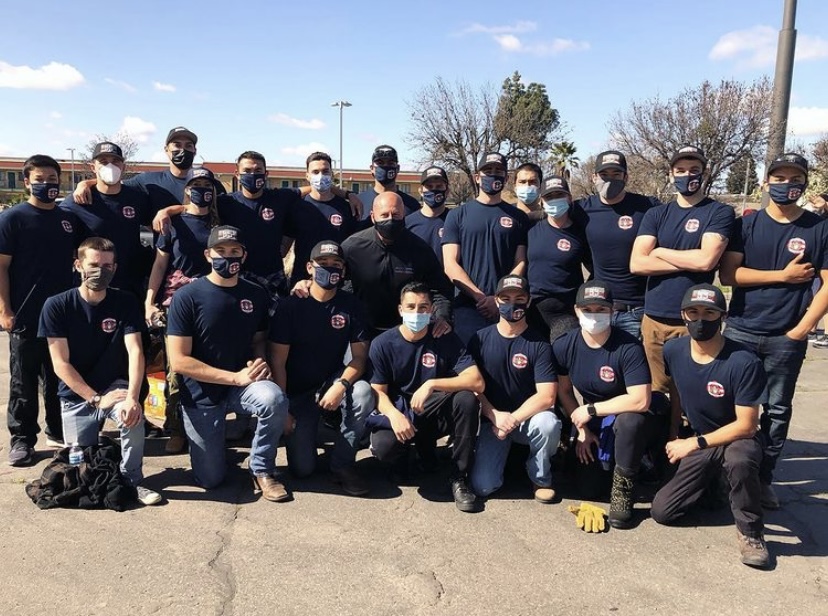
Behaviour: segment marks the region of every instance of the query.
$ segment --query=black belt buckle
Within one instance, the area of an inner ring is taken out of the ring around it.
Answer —
[[[641,307],[642,306],[619,302],[613,302],[613,312],[631,312]]]

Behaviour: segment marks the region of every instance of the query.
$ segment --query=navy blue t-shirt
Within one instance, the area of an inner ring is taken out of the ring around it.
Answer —
[[[752,215],[738,220],[732,240],[726,251],[744,254],[743,267],[759,270],[782,270],[799,253],[803,253],[802,263],[810,262],[815,269],[815,276],[819,279],[820,271],[828,267],[828,229],[823,218],[809,211],[804,211],[801,216],[791,223],[783,224],[772,219],[764,209]],[[795,284],[775,284],[744,287],[734,285],[728,318],[728,326],[760,335],[781,335],[795,327],[806,311],[812,299],[812,282]]]
[[[277,310],[271,321],[269,340],[274,343],[290,346],[286,364],[287,380],[287,392],[290,396],[316,390],[333,376],[341,373],[343,366],[343,358],[350,343],[370,341],[365,328],[362,305],[352,294],[339,290],[333,298],[323,303],[310,296],[303,298],[291,296],[279,302]]]
[[[515,263],[515,257],[519,246],[526,246],[527,242],[528,219],[524,213],[514,206],[504,202],[494,205],[486,205],[476,200],[472,200],[450,211],[444,225],[443,244],[459,244],[459,262],[476,286],[487,295],[494,295],[498,281],[513,270]],[[473,303],[465,293],[459,293],[457,298],[463,298],[464,302]]]
[[[422,210],[419,210],[406,216],[405,221],[406,227],[415,235],[421,238],[432,247],[441,265],[443,264],[442,245],[443,229],[449,210],[445,209],[438,217],[428,217],[423,214]]]
[[[325,240],[331,240],[340,244],[358,230],[358,221],[354,218],[349,202],[342,198],[335,196],[329,201],[318,201],[308,195],[295,205],[295,211],[291,228],[295,240],[294,251],[294,266],[291,279],[291,287],[296,281],[308,278],[305,266],[310,259],[311,251],[316,244]]]
[[[262,287],[244,279],[239,279],[235,287],[219,287],[205,276],[179,289],[174,296],[168,313],[167,336],[192,337],[192,349],[191,356],[213,367],[234,372],[241,370],[252,357],[252,343],[255,333],[268,330],[268,313],[270,301],[266,291]],[[184,377],[181,392],[182,404],[191,407],[207,407],[219,404],[227,393],[229,386],[199,382],[189,377]]]
[[[532,298],[542,298],[552,296],[571,295],[573,300],[578,288],[584,281],[582,266],[586,264],[592,266],[585,235],[582,228],[574,222],[567,228],[555,228],[545,219],[537,222],[530,230],[528,234],[527,256],[528,268],[527,277]]]
[[[700,249],[704,233],[715,233],[728,240],[732,236],[735,217],[733,207],[705,197],[698,205],[690,207],[682,207],[675,201],[651,210],[645,215],[638,232],[638,236],[651,236],[656,238],[658,247],[680,250]],[[715,269],[708,272],[698,272],[682,271],[668,274],[648,276],[645,298],[645,313],[652,316],[675,319],[681,318],[680,304],[684,293],[692,286],[704,283],[712,283],[715,276]]]
[[[607,341],[600,348],[592,348],[586,343],[580,328],[571,331],[552,342],[553,361],[558,375],[568,375],[573,385],[580,392],[586,404],[604,401],[626,393],[629,386],[651,384],[651,375],[643,347],[637,338],[618,328],[613,327]]]
[[[475,364],[458,337],[453,332],[434,339],[430,331],[421,340],[409,341],[404,338],[398,326],[382,333],[372,341],[369,352],[372,369],[371,384],[388,385],[388,395],[393,403],[403,397],[407,402],[424,382],[430,379],[454,377]]]
[[[187,277],[192,278],[208,275],[211,269],[210,263],[206,259],[204,253],[207,247],[211,226],[210,214],[200,216],[185,212],[178,216],[170,217],[170,224],[166,232],[158,237],[156,247],[162,252],[171,256],[167,273],[179,270]]]
[[[97,305],[88,304],[82,297],[78,288],[74,288],[49,298],[44,305],[39,324],[39,337],[66,338],[69,349],[69,362],[89,386],[98,392],[104,391],[116,380],[129,378],[128,356],[124,340],[125,335],[142,332],[145,324],[139,300],[130,293],[116,289],[108,289],[104,299]],[[58,394],[62,398],[74,401],[81,401],[80,397],[61,380],[59,384]]]
[[[537,393],[536,383],[558,382],[552,359],[551,344],[540,335],[531,329],[527,329],[519,336],[512,338],[501,336],[495,324],[480,330],[471,338],[468,350],[483,375],[485,383],[485,395],[496,410],[510,412],[517,410],[526,400]]]
[[[725,338],[724,348],[712,362],[702,365],[692,359],[690,349],[690,338],[685,336],[666,341],[663,351],[666,374],[671,376],[679,394],[682,408],[696,434],[707,434],[736,420],[735,406],[755,406],[763,402],[766,383],[766,375],[761,362],[752,352],[739,343]]]
[[[115,244],[118,267],[111,283],[112,287],[130,291],[140,298],[143,294],[143,279],[147,272],[143,269],[143,249],[140,239],[140,226],[150,225],[154,214],[148,196],[138,188],[124,185],[118,194],[102,194],[94,186],[91,190],[91,202],[86,205],[77,204],[70,193],[62,203],[60,207],[73,213],[83,222],[92,235],[107,238]]]
[[[247,253],[244,269],[262,277],[268,277],[275,273],[285,271],[280,249],[284,234],[295,238],[294,221],[294,211],[302,204],[298,193],[290,189],[265,189],[259,199],[247,199],[240,190],[217,198],[217,208],[222,224],[235,226],[241,230],[244,235]]]
[[[143,172],[124,180],[122,185],[139,189],[147,195],[150,201],[153,215],[165,207],[182,204],[184,200],[184,189],[189,178],[189,174],[181,178],[174,176],[168,168],[162,171]]]
[[[70,288],[74,285],[73,268],[76,248],[88,233],[81,221],[73,214],[57,207],[47,210],[38,208],[24,201],[0,213],[0,254],[12,256],[8,272],[9,277],[11,309],[15,312],[15,331],[21,331],[25,328],[27,335],[34,336],[37,330],[40,312],[47,298]]]
[[[643,306],[647,278],[630,273],[630,259],[634,242],[645,213],[652,208],[661,205],[657,199],[634,193],[627,193],[619,204],[609,205],[602,203],[597,195],[579,200],[573,208],[571,215],[572,219],[583,225],[592,255],[594,279],[603,281],[608,285],[615,300],[629,304]]]
[[[359,193],[358,196],[363,205],[362,223],[361,230],[371,226],[370,215],[374,201],[378,195],[374,187],[372,186],[367,189]],[[400,190],[396,190],[397,194],[401,197],[404,207],[404,215],[408,215],[420,209],[421,205],[419,201],[411,195]]]

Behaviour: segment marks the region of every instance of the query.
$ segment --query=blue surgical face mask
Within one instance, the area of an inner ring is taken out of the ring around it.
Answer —
[[[376,165],[374,168],[374,177],[380,184],[387,185],[392,184],[395,182],[397,175],[397,165]]]
[[[322,174],[311,175],[310,183],[312,188],[322,193],[328,192],[331,188],[333,184],[332,175]]]
[[[504,184],[504,178],[500,176],[481,175],[480,180],[480,186],[482,191],[486,194],[492,196],[499,194],[503,190]]]
[[[248,192],[255,193],[261,190],[265,187],[266,177],[266,173],[246,173],[244,174],[240,174],[239,179],[241,186],[248,190]]]
[[[431,313],[407,312],[403,312],[401,313],[403,325],[413,332],[418,333],[430,324],[431,317]]]
[[[440,208],[445,202],[446,194],[446,190],[433,190],[431,191],[424,191],[422,195],[423,202],[431,208]]]
[[[539,190],[537,186],[531,185],[521,185],[516,188],[515,193],[520,201],[525,204],[531,204],[536,202],[539,195]]]
[[[788,182],[786,183],[779,183],[769,184],[768,192],[771,200],[778,205],[790,205],[797,202],[807,187],[807,183],[794,183]]]
[[[57,199],[59,192],[59,183],[37,183],[39,184],[32,183],[30,186],[31,194],[39,201],[43,203],[52,203]]]
[[[692,175],[678,176],[674,176],[674,184],[678,193],[686,197],[696,194],[701,188],[702,184],[701,179],[703,174],[690,174]]]
[[[212,268],[221,278],[229,279],[240,273],[243,257],[239,256],[240,257],[212,257]]]
[[[543,201],[543,209],[546,214],[555,218],[557,218],[568,212],[570,207],[569,200],[565,197]]]
[[[500,314],[506,321],[513,322],[517,322],[524,318],[525,316],[528,305],[527,303],[498,303],[498,309]]]
[[[342,279],[343,268],[335,266],[324,266],[314,265],[314,271],[313,276],[314,282],[324,289],[329,290],[336,288]]]
[[[190,199],[191,203],[199,207],[205,208],[208,207],[212,204],[214,196],[214,189],[211,187],[190,186]]]

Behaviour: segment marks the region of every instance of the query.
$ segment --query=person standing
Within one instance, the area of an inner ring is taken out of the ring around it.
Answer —
[[[443,229],[448,213],[446,201],[449,186],[447,173],[442,167],[432,166],[422,172],[420,191],[423,206],[418,210],[409,214],[405,218],[405,225],[408,230],[431,246],[442,266],[443,261],[442,246]]]
[[[364,206],[362,229],[367,228],[371,226],[370,216],[371,206],[379,195],[388,192],[396,194],[400,197],[404,208],[404,216],[419,210],[420,204],[414,197],[401,190],[397,183],[397,176],[400,169],[398,153],[395,148],[389,145],[381,145],[376,147],[372,155],[372,160],[370,168],[374,181],[374,185],[359,193],[358,198]]]

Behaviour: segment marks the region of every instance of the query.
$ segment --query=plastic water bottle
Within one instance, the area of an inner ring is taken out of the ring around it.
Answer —
[[[76,466],[84,461],[83,450],[76,441],[72,446],[69,452],[69,464]]]

